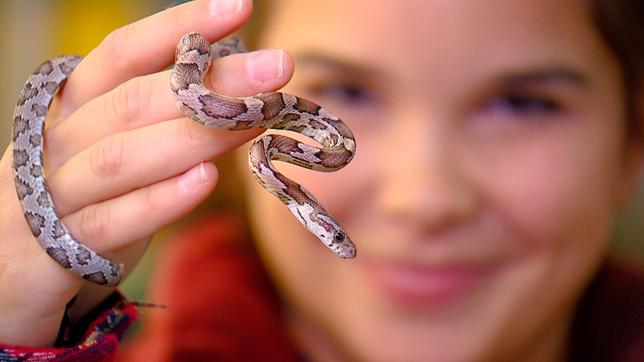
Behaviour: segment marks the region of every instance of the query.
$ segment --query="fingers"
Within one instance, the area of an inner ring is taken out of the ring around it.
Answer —
[[[203,160],[212,159],[244,143],[259,133],[257,130],[235,132],[236,137],[230,137],[230,132],[208,129],[189,119],[181,118],[118,134],[109,137],[83,151],[66,162],[48,178],[48,184],[54,196],[54,200],[59,214],[65,215],[87,205],[102,201],[160,181],[180,173]]]
[[[144,129],[152,135],[163,134],[160,129],[145,129],[167,122],[181,122],[170,96],[167,78],[150,76],[171,64],[176,43],[185,32],[198,31],[211,41],[215,41],[238,28],[250,16],[252,0],[197,0],[171,9],[115,31],[77,67],[48,113],[45,152],[46,166],[63,165],[70,159],[69,169],[75,168],[70,158],[80,161],[85,150],[118,135],[130,145],[133,153],[158,152],[166,139],[157,140],[156,144],[134,142],[124,134]],[[56,204],[70,198],[68,210],[79,209],[63,217],[63,222],[80,241],[101,253],[110,254],[120,248],[119,259],[131,266],[139,259],[146,237],[185,214],[201,202],[212,190],[217,179],[216,167],[208,163],[196,168],[186,165],[174,169],[175,173],[164,178],[148,178],[149,184],[138,187],[128,186],[131,192],[110,194],[109,186],[96,192],[105,199],[95,205],[69,196],[78,190],[59,186],[71,183],[65,179],[47,180]],[[60,326],[60,318],[70,297],[76,294],[83,282],[55,264],[33,238],[20,209],[10,173],[10,152],[0,160],[0,199],[6,207],[0,208],[0,228],[6,240],[2,249],[0,264],[3,294],[6,314],[15,317],[14,339],[18,345],[29,334],[29,343],[46,345],[53,342]],[[256,85],[252,82],[224,80],[219,91],[229,89],[248,94],[283,85],[290,75],[281,82]],[[224,136],[215,131],[199,129],[198,136],[226,145],[228,138],[241,140],[243,132]],[[73,121],[66,118],[91,100],[95,106]],[[143,170],[164,168],[150,160],[149,164],[130,164]],[[38,299],[37,308],[23,308],[28,297]],[[168,139],[177,138],[172,144],[179,148],[183,135],[164,135]],[[115,174],[111,179],[132,177],[132,171]],[[120,99],[114,90],[123,82]],[[56,123],[60,126],[59,131],[49,132]],[[148,134],[140,133],[141,140],[149,139]],[[82,194],[93,194],[85,188]],[[86,157],[85,168],[90,167]],[[82,176],[88,181],[92,176]],[[220,86],[216,77],[214,84]]]
[[[86,103],[64,121],[48,129],[46,136],[46,166],[48,170],[54,170],[72,156],[96,142],[112,134],[129,130],[182,116],[176,104],[169,85],[169,71],[159,73],[133,78],[113,90]],[[215,92],[236,96],[254,94],[275,90],[285,85],[293,74],[293,63],[291,58],[281,50],[271,49],[242,54],[237,54],[214,61],[206,83],[210,83]],[[229,137],[246,140],[247,134],[232,132],[225,134]]]
[[[176,220],[187,213],[195,207],[212,192],[218,177],[217,171],[214,165],[210,163],[202,163],[180,175],[137,190],[113,199],[91,205],[63,218],[63,223],[67,225],[73,235],[81,242],[100,253],[107,250],[114,252],[129,246],[132,241],[145,239],[166,225]]]
[[[107,36],[103,42],[86,57],[72,74],[65,87],[65,97],[59,97],[59,103],[55,104],[57,119],[64,118],[75,109],[87,101],[134,77],[159,71],[169,65],[173,60],[175,47],[182,35],[190,31],[200,32],[211,42],[220,39],[240,27],[250,16],[252,9],[252,0],[197,0],[174,7],[118,29]]]

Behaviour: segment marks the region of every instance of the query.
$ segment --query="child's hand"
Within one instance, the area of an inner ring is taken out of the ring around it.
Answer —
[[[183,116],[175,104],[169,84],[169,71],[161,71],[172,63],[176,44],[184,33],[197,30],[213,42],[224,37],[242,25],[250,16],[252,5],[251,0],[216,0],[192,2],[172,8],[114,31],[81,62],[54,101],[47,116],[44,154],[47,183],[60,217],[75,238],[100,254],[116,262],[124,262],[126,272],[131,271],[142,256],[152,235],[163,226],[185,215],[209,195],[217,182],[217,169],[209,161],[239,146],[258,134],[255,130],[230,132],[208,129]],[[65,307],[74,294],[79,296],[73,313],[83,314],[111,292],[110,288],[91,285],[63,268],[48,256],[32,235],[22,213],[16,194],[11,167],[12,149],[9,145],[0,162],[0,251],[0,343],[27,346],[43,346],[52,344],[57,334]],[[292,74],[292,63],[288,56],[281,58],[278,52],[265,51],[260,53],[240,54],[214,61],[209,80],[215,91],[225,94],[241,96],[274,90],[284,85]]]

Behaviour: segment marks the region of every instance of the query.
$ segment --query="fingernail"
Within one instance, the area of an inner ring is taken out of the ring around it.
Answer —
[[[209,11],[211,15],[224,18],[238,12],[242,9],[243,4],[243,0],[212,0],[209,5]]]
[[[186,172],[178,178],[178,182],[179,186],[183,192],[188,192],[194,189],[194,188],[208,180],[208,177],[205,170],[204,164],[203,162]]]
[[[249,57],[246,64],[248,73],[251,77],[258,81],[263,82],[269,81],[278,78],[282,78],[284,74],[284,51],[281,49],[264,49],[266,50],[257,51],[250,53]]]

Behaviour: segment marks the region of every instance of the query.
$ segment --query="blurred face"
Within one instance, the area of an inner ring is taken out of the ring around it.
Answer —
[[[271,3],[271,19],[263,31],[262,46],[286,48],[296,61],[296,74],[284,91],[314,100],[344,119],[356,135],[357,151],[354,161],[339,173],[323,174],[288,165],[278,165],[285,175],[307,187],[342,224],[359,249],[357,259],[345,261],[332,254],[294,218],[282,204],[248,177],[249,209],[260,251],[285,299],[290,324],[305,352],[327,360],[334,354],[365,360],[444,360],[553,358],[563,353],[568,324],[577,298],[605,255],[612,219],[634,173],[628,162],[622,86],[618,65],[592,25],[583,1],[535,0],[400,1],[388,0],[291,0]]]

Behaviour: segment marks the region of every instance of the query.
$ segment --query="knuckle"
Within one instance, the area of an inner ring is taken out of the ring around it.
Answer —
[[[203,132],[200,128],[198,124],[190,119],[185,119],[179,124],[180,130],[179,134],[181,134],[185,143],[186,148],[191,150],[194,149],[198,149],[202,147],[205,139],[206,138]]]
[[[116,136],[112,136],[97,145],[91,152],[89,156],[89,161],[90,167],[93,173],[100,177],[113,177],[119,174],[123,166],[125,149],[123,137]]]
[[[55,128],[45,132],[44,137],[44,144],[47,146],[43,148],[44,157],[45,161],[43,167],[44,167],[45,175],[50,175],[53,171],[59,167],[63,160],[61,155],[66,154],[67,150],[66,148],[67,144],[59,132]]]
[[[183,7],[177,7],[173,9],[167,13],[171,16],[170,21],[173,25],[174,26],[180,27],[184,24],[193,20],[191,20],[187,17],[192,14]]]
[[[165,205],[163,204],[164,198],[160,197],[155,187],[147,187],[144,192],[143,199],[143,209],[147,211],[147,213],[157,213],[161,210],[163,210]]]
[[[127,69],[131,66],[130,61],[130,57],[127,56],[129,32],[131,28],[127,25],[114,30],[105,37],[97,49],[97,59],[100,67],[108,66],[114,69]]]
[[[149,105],[150,86],[140,77],[136,77],[120,85],[115,89],[110,98],[112,102],[107,102],[110,108],[105,112],[121,122],[129,123],[138,119],[140,115],[148,109]]]
[[[110,218],[109,209],[100,207],[96,205],[92,205],[81,210],[79,230],[82,240],[95,241],[104,241],[107,237],[109,232]]]

